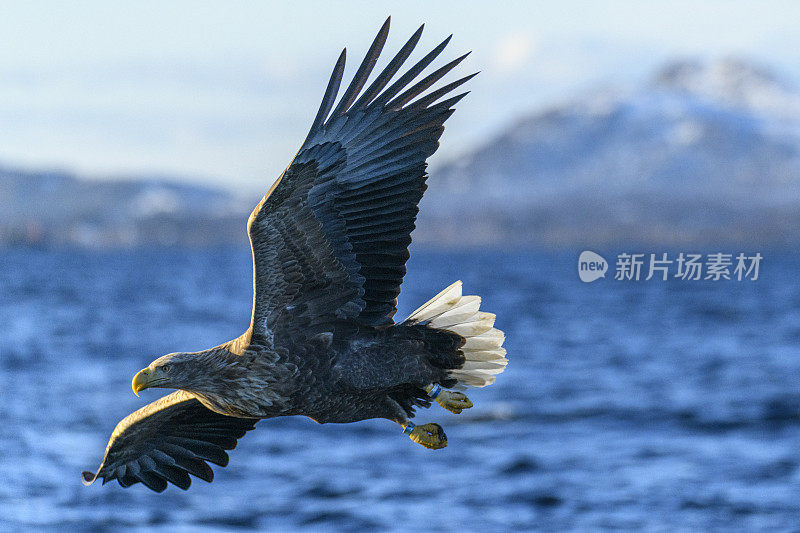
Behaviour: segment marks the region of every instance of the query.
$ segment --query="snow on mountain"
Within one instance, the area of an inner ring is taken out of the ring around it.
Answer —
[[[629,240],[663,244],[730,242],[777,244],[800,241],[800,226],[790,228],[800,207],[800,91],[766,69],[741,60],[727,59],[714,62],[678,61],[668,64],[640,87],[626,91],[602,90],[521,119],[501,135],[462,158],[433,170],[426,202],[437,208],[421,212],[421,239],[458,239],[457,227],[483,239],[554,245],[605,243]]]
[[[255,202],[244,202],[228,193],[214,188],[176,183],[168,179],[148,178],[117,180],[83,180],[64,172],[38,172],[9,168],[0,168],[0,244],[38,244],[55,245],[74,244],[91,247],[152,245],[191,245],[245,243],[244,220]]]
[[[432,169],[414,237],[416,242],[451,245],[516,245],[572,246],[635,242],[656,246],[721,246],[727,243],[760,246],[800,244],[800,90],[765,67],[735,58],[709,62],[685,60],[668,63],[638,88],[599,90],[520,119],[497,137],[448,164]],[[0,167],[0,244],[18,242],[106,246],[158,244],[245,244],[244,220],[258,198],[239,199],[221,190],[153,178],[88,182],[60,172],[28,172]]]

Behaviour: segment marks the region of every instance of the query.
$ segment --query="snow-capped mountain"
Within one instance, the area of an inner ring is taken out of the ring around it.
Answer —
[[[664,66],[641,86],[622,90],[599,90],[525,117],[484,145],[450,163],[432,169],[414,237],[416,242],[461,246],[493,244],[575,246],[638,242],[661,249],[669,245],[720,246],[734,242],[753,247],[800,244],[800,90],[764,67],[734,58],[712,62],[676,61]],[[177,184],[165,179],[83,180],[58,172],[29,172],[0,168],[0,243],[27,242],[92,245],[193,244],[245,243],[244,220],[258,198],[239,199],[221,189]]]
[[[714,62],[678,61],[667,65],[640,87],[623,91],[601,90],[522,119],[497,138],[458,160],[433,171],[426,203],[437,207],[421,211],[422,238],[455,240],[462,238],[483,241],[503,240],[558,245],[602,243],[631,240],[657,244],[740,242],[783,244],[800,240],[800,156],[800,91],[763,67],[739,60],[727,59]]]
[[[176,183],[168,179],[148,178],[117,180],[84,180],[63,172],[36,172],[0,167],[0,244],[74,244],[93,247],[158,244],[203,245],[244,241],[244,221],[249,211],[246,204],[224,191],[209,187]]]

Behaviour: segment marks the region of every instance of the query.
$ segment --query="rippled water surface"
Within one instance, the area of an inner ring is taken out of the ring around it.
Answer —
[[[138,400],[130,390],[131,375],[162,353],[201,349],[239,335],[250,319],[250,261],[247,249],[194,252],[170,250],[95,254],[83,252],[0,251],[0,529],[62,529],[223,530],[248,527],[277,530],[423,531],[538,529],[792,529],[800,525],[800,286],[795,282],[800,257],[767,254],[757,282],[620,282],[608,279],[585,285],[576,278],[576,254],[552,255],[530,253],[456,254],[416,252],[410,263],[398,314],[403,316],[455,279],[463,278],[466,292],[483,296],[483,308],[498,314],[497,326],[506,331],[510,365],[493,386],[470,393],[476,407],[456,417],[435,406],[418,414],[416,421],[439,421],[448,433],[449,447],[435,453],[411,443],[392,422],[377,420],[347,425],[320,425],[303,418],[266,420],[239,442],[228,468],[217,468],[213,485],[195,479],[188,493],[174,487],[156,495],[140,485],[125,490],[115,484],[82,487],[78,472],[96,467],[115,422],[162,392],[146,390]]]

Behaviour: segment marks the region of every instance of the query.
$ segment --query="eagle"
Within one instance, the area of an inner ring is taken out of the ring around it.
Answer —
[[[84,484],[117,480],[123,488],[139,483],[159,493],[170,483],[188,490],[192,476],[211,482],[214,475],[209,463],[224,467],[229,459],[227,452],[261,419],[299,414],[320,423],[348,423],[379,417],[398,423],[410,440],[433,450],[447,446],[447,437],[438,423],[412,424],[416,407],[429,408],[433,401],[455,414],[472,407],[464,388],[491,384],[507,364],[503,333],[494,327],[495,315],[480,311],[480,297],[463,295],[461,281],[454,282],[400,323],[393,322],[420,200],[426,188],[426,160],[437,150],[446,120],[466,93],[451,94],[476,74],[472,74],[423,94],[460,63],[467,53],[417,80],[450,41],[451,35],[395,79],[420,39],[423,24],[365,89],[386,40],[391,20],[387,18],[342,97],[336,101],[345,68],[346,48],[339,56],[310,130],[298,153],[248,217],[247,230],[252,248],[254,293],[250,325],[240,337],[204,351],[167,353],[133,376],[133,393],[152,387],[176,390],[124,418],[114,429],[98,471],[81,473]]]

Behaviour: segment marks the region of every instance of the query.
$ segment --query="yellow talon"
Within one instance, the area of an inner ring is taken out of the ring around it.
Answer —
[[[460,414],[463,409],[468,409],[474,406],[465,394],[459,392],[447,391],[442,391],[434,400],[442,407],[455,414]]]
[[[409,436],[411,440],[430,449],[440,449],[447,446],[447,438],[442,427],[434,422],[422,425],[414,426]]]

